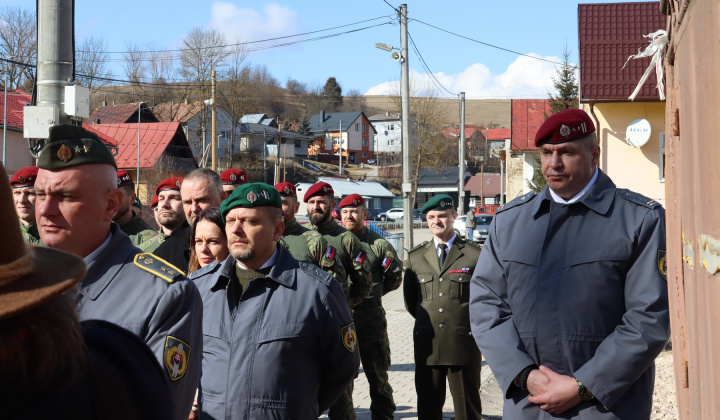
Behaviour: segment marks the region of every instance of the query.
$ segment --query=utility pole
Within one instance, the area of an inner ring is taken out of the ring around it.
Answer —
[[[343,148],[342,127],[342,121],[341,119],[339,126],[339,142],[340,146],[339,151],[339,173],[341,177],[342,175],[342,170],[343,164],[342,159],[343,161],[342,152]]]
[[[211,85],[211,97],[212,103],[211,107],[212,113],[212,140],[211,138],[212,146],[212,165],[211,169],[214,171],[217,171],[217,121],[216,106],[215,102],[216,98],[216,71],[213,69],[211,73],[212,80]]]
[[[286,182],[286,170],[287,150],[287,139],[285,139],[285,143],[283,151],[284,151],[283,164],[283,182]],[[278,123],[279,127],[278,130],[280,139],[281,139],[280,143],[282,143],[282,138],[280,121],[278,119]]]
[[[142,102],[138,102],[138,126],[137,149],[137,170],[135,182],[136,184],[136,195],[139,199],[140,195],[140,189],[139,191],[140,183],[140,152],[141,130],[141,108]]]
[[[407,10],[407,4],[401,4],[400,8],[401,48],[401,85],[402,153],[402,183],[404,224],[403,222],[404,248],[408,251],[413,248],[413,219],[411,205],[410,201],[412,189],[410,170],[410,138],[409,134],[410,130],[409,107],[409,80]]]
[[[464,205],[465,193],[464,189],[465,185],[464,179],[465,169],[465,92],[460,92],[461,104],[461,118],[459,142],[459,189],[458,212],[460,215],[464,214]]]

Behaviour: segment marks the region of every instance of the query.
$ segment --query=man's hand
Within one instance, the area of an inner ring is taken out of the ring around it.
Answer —
[[[526,385],[528,391],[531,395],[535,396],[540,395],[546,392],[548,388],[550,380],[547,376],[538,369],[533,369],[530,373],[527,380]]]
[[[544,366],[540,366],[539,371],[547,377],[549,381],[546,391],[540,394],[531,396],[527,399],[533,403],[539,405],[541,409],[554,414],[560,414],[564,412],[578,404],[582,401],[578,393],[578,384],[574,377],[559,374]]]

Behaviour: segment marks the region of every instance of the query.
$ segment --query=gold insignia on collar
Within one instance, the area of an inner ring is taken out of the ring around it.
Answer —
[[[57,157],[65,163],[68,163],[71,159],[72,161],[73,155],[71,149],[69,148],[63,143],[59,149],[57,153]]]

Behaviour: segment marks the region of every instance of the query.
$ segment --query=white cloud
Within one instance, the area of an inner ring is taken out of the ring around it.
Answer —
[[[434,75],[449,91],[458,93],[464,91],[467,99],[508,98],[546,98],[549,92],[553,92],[552,78],[557,75],[557,66],[552,63],[525,56],[520,56],[511,63],[502,74],[492,74],[488,67],[481,63],[472,64],[458,74],[448,75],[441,72]],[[380,95],[397,94],[397,81],[378,84],[367,91],[365,95]],[[417,86],[434,86],[430,76],[411,69],[411,78]],[[540,57],[548,60],[560,63],[562,60],[556,57]],[[449,96],[446,91],[438,92],[438,96]],[[535,57],[541,56],[530,54]]]
[[[250,7],[240,8],[229,2],[218,1],[212,4],[211,13],[211,26],[224,34],[229,41],[241,40],[245,42],[271,38],[298,33],[299,24],[296,12],[288,7],[282,6],[277,3],[269,3],[264,5],[260,11]]]

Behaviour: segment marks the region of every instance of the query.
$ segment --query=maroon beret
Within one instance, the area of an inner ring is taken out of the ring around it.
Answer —
[[[17,171],[12,177],[10,181],[12,188],[19,188],[24,187],[33,186],[37,177],[38,171],[38,167],[34,166],[28,166],[30,167],[25,167]]]
[[[275,184],[275,189],[279,192],[281,196],[295,196],[296,198],[296,189],[294,185],[292,183],[288,182],[283,182],[281,183]]]
[[[223,185],[239,185],[244,184],[248,182],[248,178],[246,173],[243,169],[230,168],[223,172],[220,177]]]
[[[133,181],[131,177],[127,171],[123,170],[118,170],[117,173],[117,186],[118,188],[124,185],[132,184],[134,182]]]
[[[543,144],[548,143],[557,144],[581,139],[586,137],[595,132],[595,127],[593,122],[589,115],[584,111],[580,109],[568,109],[556,113],[547,118],[538,130],[535,137],[535,146],[539,147]]]
[[[168,178],[160,182],[157,187],[155,191],[155,195],[159,195],[159,192],[166,190],[175,190],[179,191],[182,183],[183,177],[171,177],[173,178]]]
[[[304,198],[304,202],[308,202],[311,197],[317,196],[334,195],[334,191],[332,187],[329,183],[323,182],[319,182],[312,185],[306,192]]]
[[[159,199],[157,195],[154,195],[152,198],[150,205],[151,208],[157,207]]]
[[[352,207],[356,207],[365,203],[364,199],[361,195],[357,194],[351,194],[342,199],[338,205],[338,207],[342,208],[347,206]]]

